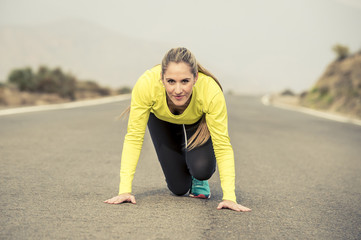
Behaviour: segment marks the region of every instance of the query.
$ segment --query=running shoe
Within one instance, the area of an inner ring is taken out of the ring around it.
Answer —
[[[211,195],[209,185],[207,180],[202,181],[192,177],[192,185],[190,191],[189,196],[195,198],[209,199]]]

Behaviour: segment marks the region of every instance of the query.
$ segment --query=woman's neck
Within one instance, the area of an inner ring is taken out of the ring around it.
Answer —
[[[176,106],[169,98],[167,94],[167,103],[169,110],[173,113],[171,114],[178,115],[179,115],[183,113],[188,106],[191,100],[192,96],[192,94],[185,104],[181,106]]]

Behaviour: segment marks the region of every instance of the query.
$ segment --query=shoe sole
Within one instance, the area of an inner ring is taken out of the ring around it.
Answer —
[[[192,194],[189,194],[190,197],[195,198],[208,199],[212,196],[210,195],[207,196],[203,194],[196,195],[196,196]]]

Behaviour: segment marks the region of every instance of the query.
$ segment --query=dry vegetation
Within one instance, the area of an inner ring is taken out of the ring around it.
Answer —
[[[128,93],[132,90],[128,87],[116,89],[101,86],[93,81],[80,81],[70,74],[62,72],[61,68],[52,69],[42,66],[35,73],[31,68],[15,69],[10,73],[6,83],[0,83],[0,108],[39,105],[46,104],[61,103],[79,100],[89,99],[122,94]]]

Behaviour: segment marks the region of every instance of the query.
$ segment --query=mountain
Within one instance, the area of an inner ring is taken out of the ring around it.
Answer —
[[[309,92],[302,94],[300,100],[301,105],[308,107],[336,112],[348,115],[348,116],[361,118],[361,51],[345,58],[336,60],[329,65],[323,74]]]
[[[81,80],[93,80],[105,85],[112,87],[133,86],[140,75],[147,69],[159,63],[163,56],[170,46],[163,44],[137,39],[122,35],[97,25],[85,21],[73,19],[45,25],[31,26],[0,26],[0,81],[5,81],[10,71],[15,68],[22,68],[26,66],[30,66],[35,70],[41,65],[45,65],[51,67],[60,67],[65,71],[71,73]]]

